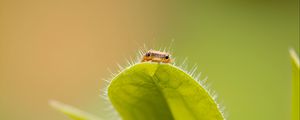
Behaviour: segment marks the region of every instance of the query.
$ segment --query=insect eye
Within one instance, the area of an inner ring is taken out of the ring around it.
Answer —
[[[146,53],[146,56],[149,57],[150,57],[150,53]]]
[[[169,59],[169,55],[168,55],[164,57],[166,58],[164,59]]]

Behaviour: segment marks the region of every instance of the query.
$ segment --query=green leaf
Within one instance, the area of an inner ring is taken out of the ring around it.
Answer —
[[[102,120],[100,119],[95,116],[88,113],[82,111],[78,109],[68,105],[61,103],[57,101],[51,100],[49,103],[52,107],[68,116],[69,117],[74,120]]]
[[[300,73],[299,66],[299,58],[295,51],[292,49],[290,49],[290,54],[292,61],[293,76],[292,85],[292,92],[293,90],[292,97],[292,120],[299,120],[299,71]]]
[[[148,63],[141,63],[131,66],[120,73],[113,79],[108,87],[108,96],[113,105],[124,120],[174,120],[172,119],[181,120],[223,120],[224,118],[215,101],[204,88],[189,75],[180,69],[170,64]]]

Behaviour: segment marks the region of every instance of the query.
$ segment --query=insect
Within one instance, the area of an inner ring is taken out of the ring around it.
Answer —
[[[171,63],[170,53],[169,55],[169,53],[152,50],[150,50],[148,51],[144,54],[141,62],[146,62],[148,61],[162,63],[160,62],[165,63]]]

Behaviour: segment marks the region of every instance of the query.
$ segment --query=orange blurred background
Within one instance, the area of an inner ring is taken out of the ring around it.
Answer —
[[[0,96],[0,119],[5,120],[32,119],[57,120],[62,118],[60,114],[48,106],[48,99],[55,99],[78,107],[83,109],[87,108],[91,108],[99,109],[100,98],[100,88],[102,83],[102,79],[110,77],[110,72],[106,69],[114,69],[117,63],[125,62],[124,58],[132,57],[136,54],[136,50],[147,41],[151,42],[159,34],[163,31],[162,26],[167,19],[162,11],[163,7],[154,5],[153,2],[164,4],[163,2],[155,1],[142,2],[136,1],[113,1],[91,0],[87,1],[79,0],[30,0],[26,1],[20,0],[0,0]]]

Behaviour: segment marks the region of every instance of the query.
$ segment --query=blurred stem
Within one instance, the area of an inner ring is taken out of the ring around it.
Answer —
[[[293,75],[292,88],[293,93],[292,91],[292,120],[299,120],[299,58],[297,54],[294,50],[295,49],[290,49],[290,53],[292,61],[293,69],[292,67],[293,71]]]
[[[80,110],[69,105],[65,104],[62,103],[54,100],[50,100],[49,102],[50,106],[51,106],[57,110],[63,113],[69,117],[74,120],[102,120],[100,119],[95,116],[91,114]]]

